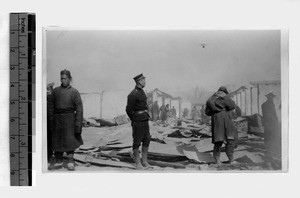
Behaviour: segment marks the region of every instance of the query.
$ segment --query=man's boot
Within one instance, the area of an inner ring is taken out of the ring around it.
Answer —
[[[214,155],[215,163],[216,164],[220,164],[221,163],[220,160],[220,155]]]
[[[234,158],[233,155],[229,155],[228,158],[229,160],[229,164],[232,164],[234,162]]]
[[[68,154],[67,157],[68,158],[67,169],[70,171],[74,171],[75,170],[75,166],[74,157],[73,159],[74,154]]]
[[[59,169],[63,167],[63,153],[61,152],[55,152],[55,156],[54,158],[50,163],[49,170],[54,170]]]
[[[134,160],[136,164],[136,169],[139,170],[143,169],[143,165],[142,167],[140,156],[139,149],[134,149],[133,152],[134,156]]]
[[[227,143],[225,147],[226,151],[226,154],[229,160],[229,164],[232,164],[234,161],[234,151],[235,147],[236,143],[235,145],[235,140],[233,140],[229,139],[228,141],[227,139]]]
[[[219,143],[215,143],[213,151],[213,155],[215,160],[215,164],[219,164],[221,163],[220,159],[221,149],[222,143],[221,143],[217,142]]]
[[[142,163],[143,167],[145,167],[147,169],[151,168],[151,167],[148,162],[147,159],[148,151],[148,147],[142,147]]]

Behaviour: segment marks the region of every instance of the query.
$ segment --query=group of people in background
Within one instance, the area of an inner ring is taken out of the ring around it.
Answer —
[[[158,101],[154,101],[152,104],[152,102],[148,102],[148,110],[150,117],[151,120],[154,121],[160,120],[164,122],[165,121],[169,118],[176,118],[176,110],[174,106],[170,109],[170,105],[168,104],[165,105],[164,101],[160,107],[159,108]]]
[[[173,105],[171,109],[170,110],[170,105],[163,102],[161,106],[158,105],[158,101],[156,101],[152,102],[148,101],[148,111],[150,116],[150,120],[155,121],[161,120],[163,122],[168,120],[168,118],[174,118],[178,117],[176,109]],[[188,108],[184,108],[182,113],[182,117],[188,119],[186,118],[190,118],[196,123],[198,123],[203,124],[209,122],[208,116],[205,115],[205,105],[202,105],[200,110],[195,106],[191,109],[191,113],[190,113]]]

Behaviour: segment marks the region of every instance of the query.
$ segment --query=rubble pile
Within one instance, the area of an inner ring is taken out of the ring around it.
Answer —
[[[235,151],[235,160],[234,164],[228,164],[224,163],[220,165],[214,164],[214,159],[212,154],[213,148],[211,141],[211,128],[210,123],[200,125],[191,120],[171,118],[164,122],[158,121],[155,122],[149,121],[151,140],[148,157],[149,164],[153,166],[153,170],[172,170],[176,169],[189,170],[203,170],[207,171],[218,170],[260,170],[264,169],[264,164],[263,155],[264,149],[263,138],[252,133],[248,134],[248,123],[249,119],[238,117],[234,122],[238,132],[239,137]],[[89,120],[89,127],[84,127],[82,136],[84,143],[80,148],[76,150],[74,158],[79,164],[103,167],[110,167],[119,168],[122,170],[132,170],[135,168],[132,154],[132,131],[131,124],[125,116],[120,116],[112,121],[93,118]],[[225,162],[228,160],[223,147],[221,155],[221,161]]]

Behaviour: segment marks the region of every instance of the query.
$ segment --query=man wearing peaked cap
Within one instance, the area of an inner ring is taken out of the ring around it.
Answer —
[[[147,170],[150,166],[147,161],[148,150],[150,143],[150,139],[149,124],[148,122],[150,117],[147,111],[148,109],[147,101],[147,97],[143,89],[146,85],[145,78],[142,73],[133,78],[136,83],[134,90],[128,95],[127,101],[126,112],[132,122],[133,148],[134,159],[136,164],[136,169],[143,169],[144,166]],[[140,158],[139,148],[142,143],[142,162]]]
[[[262,111],[263,120],[262,120],[264,128],[264,139],[266,152],[265,153],[265,159],[268,165],[272,166],[273,159],[276,154],[280,155],[281,146],[281,142],[279,126],[278,119],[276,113],[275,105],[273,99],[273,98],[277,96],[275,95],[271,92],[266,95],[267,99],[266,102],[265,102],[261,105]]]
[[[138,75],[133,78],[135,81],[136,82],[142,79],[144,79],[146,78],[142,75],[144,74],[140,74]]]

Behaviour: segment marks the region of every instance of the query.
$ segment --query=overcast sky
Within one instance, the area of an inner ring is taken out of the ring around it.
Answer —
[[[197,85],[208,90],[215,90],[221,85],[234,85],[238,86],[247,85],[249,81],[270,80],[280,80],[280,31],[252,30],[235,31],[231,30],[158,30],[113,30],[90,31],[84,30],[47,30],[46,41],[47,83],[55,82],[55,86],[60,85],[59,72],[63,69],[69,69],[73,77],[73,85],[81,92],[98,92],[104,90],[132,89],[134,85],[133,77],[142,72],[146,77],[146,87],[149,91],[155,88],[159,88],[166,92],[177,93],[193,88]]]

